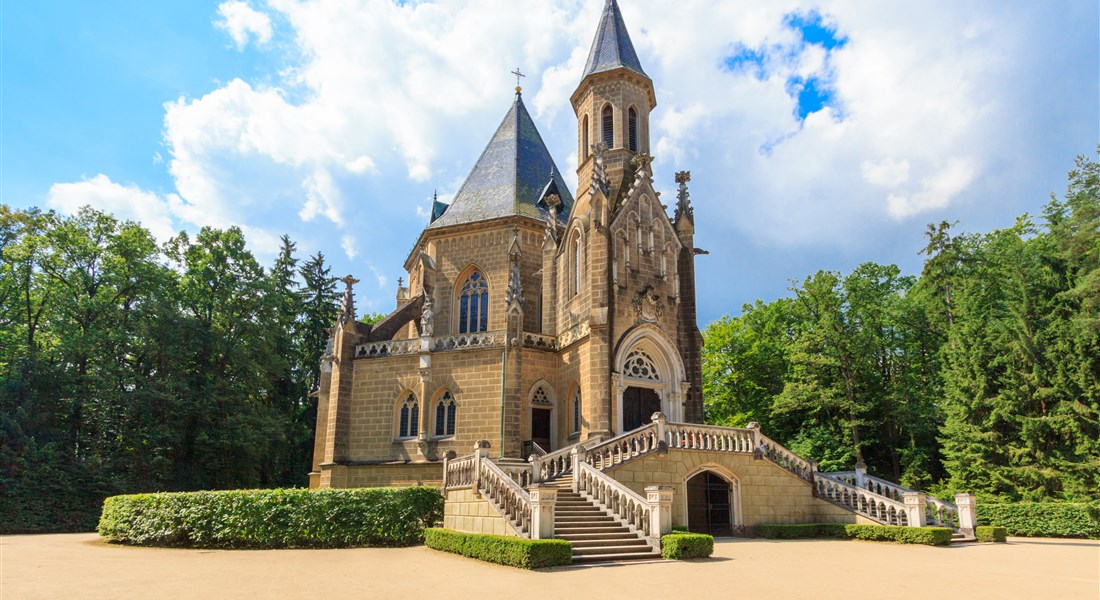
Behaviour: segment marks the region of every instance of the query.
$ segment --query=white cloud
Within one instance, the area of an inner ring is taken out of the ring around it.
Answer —
[[[926,178],[922,182],[922,189],[910,197],[890,194],[887,199],[890,215],[897,219],[903,219],[924,212],[945,207],[973,182],[976,170],[970,160],[956,159],[951,161],[942,169]]]
[[[342,236],[341,241],[341,247],[349,260],[354,260],[359,254],[357,247],[357,239],[351,234]]]
[[[256,11],[247,3],[240,0],[230,0],[220,4],[217,9],[220,19],[214,22],[217,27],[226,31],[233,40],[238,50],[242,51],[252,37],[261,45],[269,42],[273,36],[273,31],[270,19],[266,14]]]
[[[110,213],[120,219],[132,220],[141,224],[147,229],[162,243],[179,232],[174,227],[168,200],[150,192],[141,189],[135,185],[124,185],[114,182],[103,173],[89,179],[71,183],[58,183],[51,186],[46,199],[46,205],[50,208],[66,214],[74,214],[82,207],[86,205],[101,211]]]
[[[881,186],[890,186],[907,183],[909,176],[910,164],[908,160],[902,160],[891,158],[886,158],[879,160],[865,160],[861,165],[862,176],[867,182]]]

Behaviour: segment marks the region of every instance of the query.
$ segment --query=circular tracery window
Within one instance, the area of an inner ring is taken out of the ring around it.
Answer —
[[[659,381],[660,377],[653,360],[644,350],[634,350],[627,355],[623,370],[625,375],[632,378]]]

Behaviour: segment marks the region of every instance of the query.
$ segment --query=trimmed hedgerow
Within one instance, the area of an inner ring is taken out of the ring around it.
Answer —
[[[685,526],[679,525],[672,525],[671,528],[671,532],[675,533],[679,532],[680,533],[687,533],[689,529]]]
[[[1005,527],[1007,534],[1013,536],[1086,538],[1095,539],[1100,538],[1100,523],[1088,503],[1053,502],[1025,503],[1026,502],[1000,504],[979,502],[977,506],[978,525],[993,525]]]
[[[531,540],[525,538],[460,532],[439,528],[430,528],[425,531],[425,544],[430,548],[503,565],[527,569],[532,569],[571,564],[572,546],[567,541],[554,539],[540,540]]]
[[[949,544],[953,534],[951,529],[939,527],[906,527],[875,525],[821,523],[817,524],[780,524],[760,525],[756,527],[756,536],[773,539],[819,538],[825,537],[830,538],[853,539],[873,541],[889,541],[907,544],[944,545]]]
[[[332,548],[370,546],[408,546],[422,542],[425,528],[436,524],[442,519],[443,499],[438,489],[424,486],[415,487],[327,490],[315,491],[291,489],[141,494],[109,497],[105,500],[98,528],[100,535],[113,542],[135,545],[202,548],[246,549],[295,548]]]
[[[666,559],[678,560],[702,558],[708,557],[713,553],[714,545],[714,539],[712,535],[695,533],[681,533],[677,532],[664,535],[661,539],[661,549],[662,557]]]
[[[1006,528],[997,526],[977,526],[975,529],[975,536],[978,542],[1006,542],[1007,536]]]

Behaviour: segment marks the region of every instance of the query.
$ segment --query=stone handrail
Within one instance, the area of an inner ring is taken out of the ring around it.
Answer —
[[[651,506],[647,500],[624,485],[608,476],[589,464],[580,461],[574,480],[578,493],[597,504],[610,515],[616,518],[633,531],[638,532],[651,539]]]
[[[944,527],[956,530],[960,528],[959,510],[958,506],[935,497],[929,496],[926,499],[926,519],[929,525]]]
[[[505,332],[485,332],[481,333],[472,333],[432,338],[431,348],[433,352],[474,348],[485,348],[503,346],[507,337]]]
[[[536,475],[538,481],[546,481],[566,474],[572,472],[572,450],[581,444],[574,444],[540,456],[533,456],[529,458]]]
[[[407,340],[389,340],[356,345],[354,355],[355,358],[377,358],[389,356],[395,356],[410,355],[418,353],[420,349],[420,339],[409,339]]]
[[[460,489],[473,487],[475,480],[476,455],[471,455],[459,459],[449,460],[445,461],[444,470],[443,487],[444,491],[451,489]]]
[[[754,452],[754,430],[670,422],[666,424],[667,440],[669,449],[679,449],[702,450],[725,452],[750,453]]]
[[[818,472],[814,480],[814,486],[817,497],[830,501],[870,519],[885,525],[908,526],[907,510],[905,504],[848,483],[829,474]]]
[[[513,479],[490,460],[486,458],[477,461],[477,489],[505,518],[511,522],[520,533],[526,537],[530,537],[532,512],[531,507],[531,499],[527,491],[522,488]]]
[[[757,449],[761,452],[762,456],[796,476],[812,484],[817,467],[812,463],[796,455],[785,447],[764,435],[757,432],[759,440],[759,445]]]
[[[527,463],[497,461],[496,465],[500,470],[517,484],[522,487],[526,488],[530,484],[535,482],[533,478],[533,469],[531,464]]]
[[[628,461],[632,459],[658,450],[660,439],[658,435],[658,425],[655,421],[647,425],[625,433],[586,449],[584,462],[590,464],[601,471]]]

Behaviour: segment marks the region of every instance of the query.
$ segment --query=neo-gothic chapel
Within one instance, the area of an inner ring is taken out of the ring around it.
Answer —
[[[399,287],[396,310],[373,326],[357,322],[349,276],[341,316],[326,350],[320,383],[311,488],[422,484],[443,486],[446,497],[445,527],[465,531],[571,539],[575,558],[649,556],[671,523],[723,535],[768,522],[864,521],[921,524],[939,517],[907,509],[897,488],[867,492],[869,477],[857,470],[847,479],[817,474],[816,467],[763,436],[758,429],[702,427],[701,336],[696,323],[694,220],[686,172],[675,174],[679,192],[670,211],[653,188],[649,124],[657,103],[654,86],[635,51],[616,0],[607,0],[581,79],[570,100],[576,114],[578,163],[575,197],[545,145],[517,87],[512,105],[450,204],[435,203],[429,223],[404,261],[408,285]],[[592,522],[605,525],[593,545]]]

